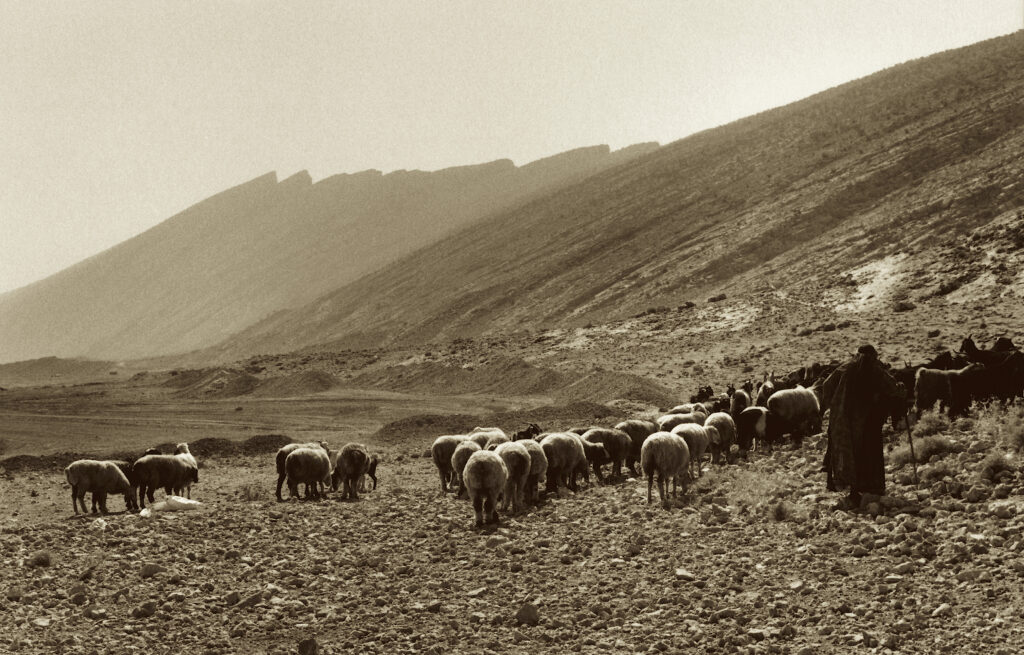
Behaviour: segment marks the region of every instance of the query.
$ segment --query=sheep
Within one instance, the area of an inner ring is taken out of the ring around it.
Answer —
[[[364,444],[357,443],[347,443],[340,451],[337,460],[337,464],[330,476],[332,489],[337,489],[340,482],[342,489],[342,500],[349,498],[353,500],[358,500],[358,484],[360,480],[369,470],[371,458]]]
[[[626,459],[627,465],[630,471],[635,477],[640,476],[635,466],[639,460],[643,442],[652,434],[658,431],[658,425],[652,421],[637,419],[631,419],[618,423],[613,427],[624,432],[631,438],[632,445]]]
[[[458,483],[456,498],[461,498],[465,489],[463,474],[464,467],[472,453],[482,449],[477,443],[467,439],[457,445],[450,459],[451,469],[453,473],[454,480]]]
[[[591,461],[594,472],[599,481],[602,481],[601,466],[607,462],[611,462],[613,475],[618,476],[622,475],[622,465],[632,447],[632,441],[629,435],[621,430],[610,428],[592,428],[582,435],[583,442],[603,445],[606,457],[597,459]]]
[[[182,458],[193,467],[198,468],[198,464],[195,458],[190,452],[188,444],[184,442],[177,444],[174,455]],[[175,488],[174,493],[180,496],[185,492],[187,498],[191,498],[190,492],[191,490],[191,482],[186,481],[184,488]]]
[[[716,412],[708,417],[705,423],[705,427],[715,427],[719,439],[712,439],[711,445],[712,463],[722,462],[723,458],[727,464],[732,462],[731,446],[736,443],[737,435],[736,423],[730,414],[723,412]]]
[[[494,436],[507,438],[507,434],[500,428],[496,427],[475,427],[468,435],[469,439],[479,444],[482,448],[486,448],[488,441]]]
[[[305,484],[305,499],[320,499],[325,497],[326,489],[332,485],[332,475],[331,466],[332,454],[319,447],[313,448],[299,448],[292,451],[286,458],[287,483],[290,493],[290,497],[299,497],[298,484]]]
[[[702,470],[701,461],[704,454],[712,442],[712,435],[716,439],[720,439],[714,427],[705,427],[692,424],[681,424],[672,429],[671,433],[684,439],[688,448],[690,457],[689,462],[690,467],[696,467],[696,475],[691,475],[691,478],[702,477]]]
[[[154,493],[156,488],[163,488],[167,495],[172,495],[172,491],[177,488],[182,488],[189,482],[198,483],[198,468],[183,458],[173,455],[145,455],[133,464],[133,472],[138,480],[139,494],[139,506],[145,509],[145,499],[154,502]]]
[[[524,498],[527,502],[537,502],[538,498],[538,483],[546,481],[546,474],[548,467],[548,461],[543,449],[540,444],[531,439],[524,439],[519,442],[524,446],[530,455],[531,459],[531,464],[530,471],[525,483]]]
[[[940,409],[947,406],[951,416],[965,409],[971,403],[967,387],[963,382],[967,377],[985,370],[984,364],[973,363],[956,370],[939,370],[928,368],[922,368],[918,370],[915,379],[915,408],[918,415],[924,410],[932,408],[936,402],[940,402]],[[957,391],[954,397],[954,387]]]
[[[755,442],[760,443],[764,441],[766,436],[767,409],[763,407],[753,406],[742,411],[736,421],[737,429],[737,443],[741,451],[746,452],[752,449]]]
[[[108,493],[120,493],[125,496],[126,504],[130,507],[129,500],[131,485],[127,477],[114,461],[78,460],[68,465],[64,470],[66,479],[71,486],[72,498],[75,515],[79,514],[77,505],[81,504],[82,513],[87,514],[84,498],[86,492],[92,492],[92,513],[96,513],[98,504],[100,512],[107,515],[106,497]]]
[[[511,442],[510,438],[504,434],[496,434],[496,433],[488,436],[483,448],[489,450],[494,450],[498,445]]]
[[[502,511],[508,511],[511,503],[513,513],[519,514],[527,482],[527,479],[531,472],[532,460],[530,453],[523,444],[510,441],[498,444],[494,451],[504,462],[508,473],[505,487]]]
[[[138,488],[138,481],[135,473],[133,470],[133,463],[125,460],[110,460],[122,471],[129,481],[130,487],[129,492],[125,495],[126,509],[133,511],[139,511],[137,492]]]
[[[697,402],[695,403],[686,403],[676,406],[669,410],[666,414],[686,414],[699,412],[706,415],[709,414],[707,406],[702,402]]]
[[[581,463],[585,468],[586,462],[586,457],[582,441],[575,435],[571,433],[549,433],[540,444],[548,461],[547,491],[556,492],[559,485],[567,487],[575,493],[578,489],[576,479]]]
[[[470,439],[468,435],[444,435],[436,438],[431,447],[431,456],[439,472],[442,496],[448,492],[454,476],[451,466],[452,456],[458,445]],[[485,437],[482,444],[479,440],[472,440],[482,449],[487,441]]]
[[[703,425],[707,415],[699,412],[690,412],[692,413],[681,414],[677,413],[664,415],[658,418],[657,423],[660,431],[670,431],[678,425],[685,423],[690,423],[699,425]]]
[[[648,480],[648,488],[647,501],[649,505],[652,501],[652,490],[655,476],[657,472],[659,496],[663,504],[668,491],[668,479],[671,478],[673,483],[672,492],[674,496],[678,486],[683,486],[684,492],[689,479],[688,471],[690,456],[687,444],[683,438],[660,430],[649,436],[644,442],[641,449],[641,467]]]
[[[603,463],[609,460],[608,454],[602,444],[584,441],[581,435],[571,432],[567,432],[578,439],[584,452],[584,459],[578,463],[576,473],[582,476],[587,484],[590,485],[590,478],[588,464],[599,466]]]
[[[152,447],[145,450],[144,455],[158,455],[163,454],[161,450],[160,449],[155,447]]]
[[[768,399],[777,389],[776,384],[771,380],[766,378],[758,387],[757,390],[754,403],[755,406],[766,407]]]
[[[743,410],[750,406],[751,400],[748,393],[742,389],[739,389],[731,396],[729,412],[733,419],[735,421]]]
[[[278,501],[283,501],[281,490],[287,476],[286,467],[286,458],[292,452],[300,448],[321,448],[326,452],[329,445],[325,442],[311,442],[309,443],[294,443],[288,444],[280,448],[277,452],[275,458],[278,477],[276,487],[276,497]]]
[[[506,485],[508,477],[508,469],[503,459],[493,451],[481,450],[472,453],[463,471],[463,477],[469,497],[473,506],[477,527],[483,526],[485,521],[489,523],[498,523],[499,519],[497,503]]]
[[[376,490],[378,479],[377,481],[376,471],[379,460],[378,456],[375,454],[371,454],[366,473],[360,478],[359,485],[359,492],[367,492],[371,490]],[[372,488],[367,482],[367,476],[372,482]]]
[[[820,406],[816,395],[810,390],[801,386],[777,391],[767,400],[768,416],[766,426],[766,435],[769,443],[774,443],[780,440],[784,434],[789,433],[796,448],[801,445],[803,437],[820,432],[821,428]]]

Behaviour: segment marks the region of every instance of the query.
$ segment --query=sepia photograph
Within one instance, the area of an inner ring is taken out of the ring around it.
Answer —
[[[1024,654],[1024,0],[386,0],[0,1],[0,600],[0,653],[35,655],[653,654],[764,655]]]

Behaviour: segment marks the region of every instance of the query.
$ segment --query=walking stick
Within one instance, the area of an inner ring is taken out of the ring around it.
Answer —
[[[915,455],[909,416],[909,410],[905,415],[905,422],[907,430],[910,450],[912,458],[915,485],[919,484],[919,480],[917,466],[916,453]]]

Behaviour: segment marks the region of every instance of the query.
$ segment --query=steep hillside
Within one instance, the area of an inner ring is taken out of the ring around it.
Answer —
[[[442,341],[459,337],[623,319],[654,307],[668,307],[722,293],[733,295],[773,289],[826,309],[846,301],[823,292],[866,264],[897,254],[918,255],[922,267],[939,246],[946,247],[995,219],[1012,221],[1024,201],[1021,154],[1024,144],[1024,32],[1012,35],[900,65],[789,105],[678,141],[657,151],[476,224],[294,311],[282,312],[227,341],[210,353],[228,359],[256,352],[281,352],[318,344],[335,347]]]
[[[182,352],[209,346],[278,310],[301,305],[476,220],[541,193],[655,149],[658,144],[641,144],[612,153],[606,145],[579,149],[517,167],[509,160],[432,172],[399,171],[383,176],[378,170],[330,177],[314,184],[305,171],[278,183],[275,174],[268,174],[203,201],[138,236],[40,282],[0,296],[0,362],[50,355],[118,359]]]

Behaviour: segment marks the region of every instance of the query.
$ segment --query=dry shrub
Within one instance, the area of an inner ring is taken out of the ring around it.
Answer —
[[[777,522],[784,522],[793,518],[793,509],[789,503],[784,500],[781,500],[772,506],[770,511],[770,515],[773,520]]]
[[[914,437],[926,437],[944,432],[948,430],[950,425],[947,417],[943,413],[929,411],[922,413],[913,430]]]
[[[249,482],[244,484],[237,489],[237,493],[239,500],[249,502],[260,501],[265,499],[265,492],[261,485],[254,482]]]
[[[934,435],[915,440],[914,449],[918,462],[925,462],[937,455],[941,457],[951,453],[963,451],[963,446],[946,435]],[[904,445],[893,450],[890,459],[894,467],[899,468],[913,461],[909,445]]]
[[[985,407],[979,408],[977,418],[974,423],[975,430],[978,434],[990,437],[1010,451],[1017,452],[1024,450],[1024,408],[1018,404],[1004,408],[995,403]]]
[[[944,460],[928,467],[921,472],[922,479],[929,481],[938,481],[948,477],[955,478],[957,471],[948,460]]]
[[[983,480],[994,481],[1003,471],[1008,471],[1012,473],[1016,472],[1016,466],[1005,454],[998,452],[992,452],[983,460],[979,466],[979,477]]]

